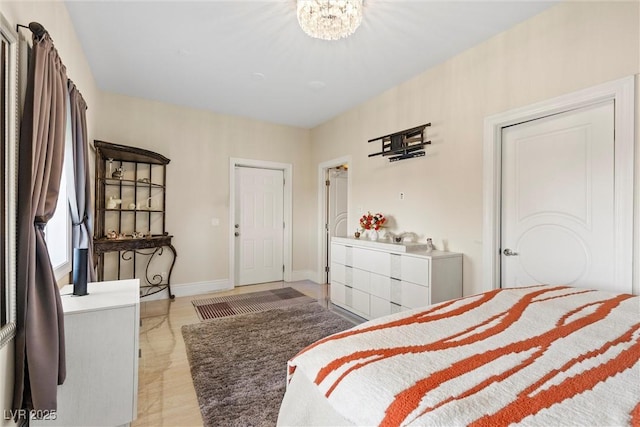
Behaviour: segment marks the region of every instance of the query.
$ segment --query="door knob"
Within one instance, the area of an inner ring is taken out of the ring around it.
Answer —
[[[235,224],[235,227],[236,229],[239,228],[239,224]]]
[[[234,234],[236,237],[240,236],[240,233],[236,231]]]
[[[517,256],[520,255],[516,252],[515,252],[508,248],[506,248],[505,250],[504,248],[503,254],[506,256]]]

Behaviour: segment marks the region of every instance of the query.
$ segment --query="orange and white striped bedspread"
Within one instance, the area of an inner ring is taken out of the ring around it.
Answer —
[[[302,351],[289,362],[289,378],[301,372],[316,385],[336,412],[354,425],[459,425],[492,426],[516,424],[553,426],[558,425],[640,425],[640,297],[567,287],[536,286],[525,288],[496,290],[370,321],[317,342]]]

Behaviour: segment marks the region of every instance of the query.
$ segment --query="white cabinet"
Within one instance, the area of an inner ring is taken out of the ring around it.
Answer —
[[[88,284],[88,295],[80,297],[72,296],[72,285],[66,286],[60,290],[64,313],[67,375],[64,384],[58,387],[58,407],[55,420],[31,420],[31,424],[37,426],[63,425],[68,426],[117,426],[129,424],[136,418],[137,410],[139,339],[139,279],[92,283]]]
[[[348,310],[366,319],[370,319],[398,312],[403,310],[417,308],[451,299],[462,297],[462,254],[442,251],[426,252],[422,244],[410,244],[404,245],[385,242],[375,242],[350,238],[333,237],[332,241],[331,254],[331,300],[333,304]]]

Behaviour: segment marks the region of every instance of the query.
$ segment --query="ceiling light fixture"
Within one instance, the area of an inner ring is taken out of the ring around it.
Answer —
[[[349,36],[354,33],[359,26],[362,20],[363,6],[363,0],[297,0],[297,15],[300,26],[306,34],[312,37],[327,40],[337,40]]]

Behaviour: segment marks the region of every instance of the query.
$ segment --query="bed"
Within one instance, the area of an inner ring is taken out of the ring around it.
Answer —
[[[468,425],[481,426],[518,425],[627,425],[640,426],[640,297],[562,286],[534,286],[524,288],[500,289],[372,320],[312,344],[289,361],[287,389],[280,410],[278,425],[383,425]]]

